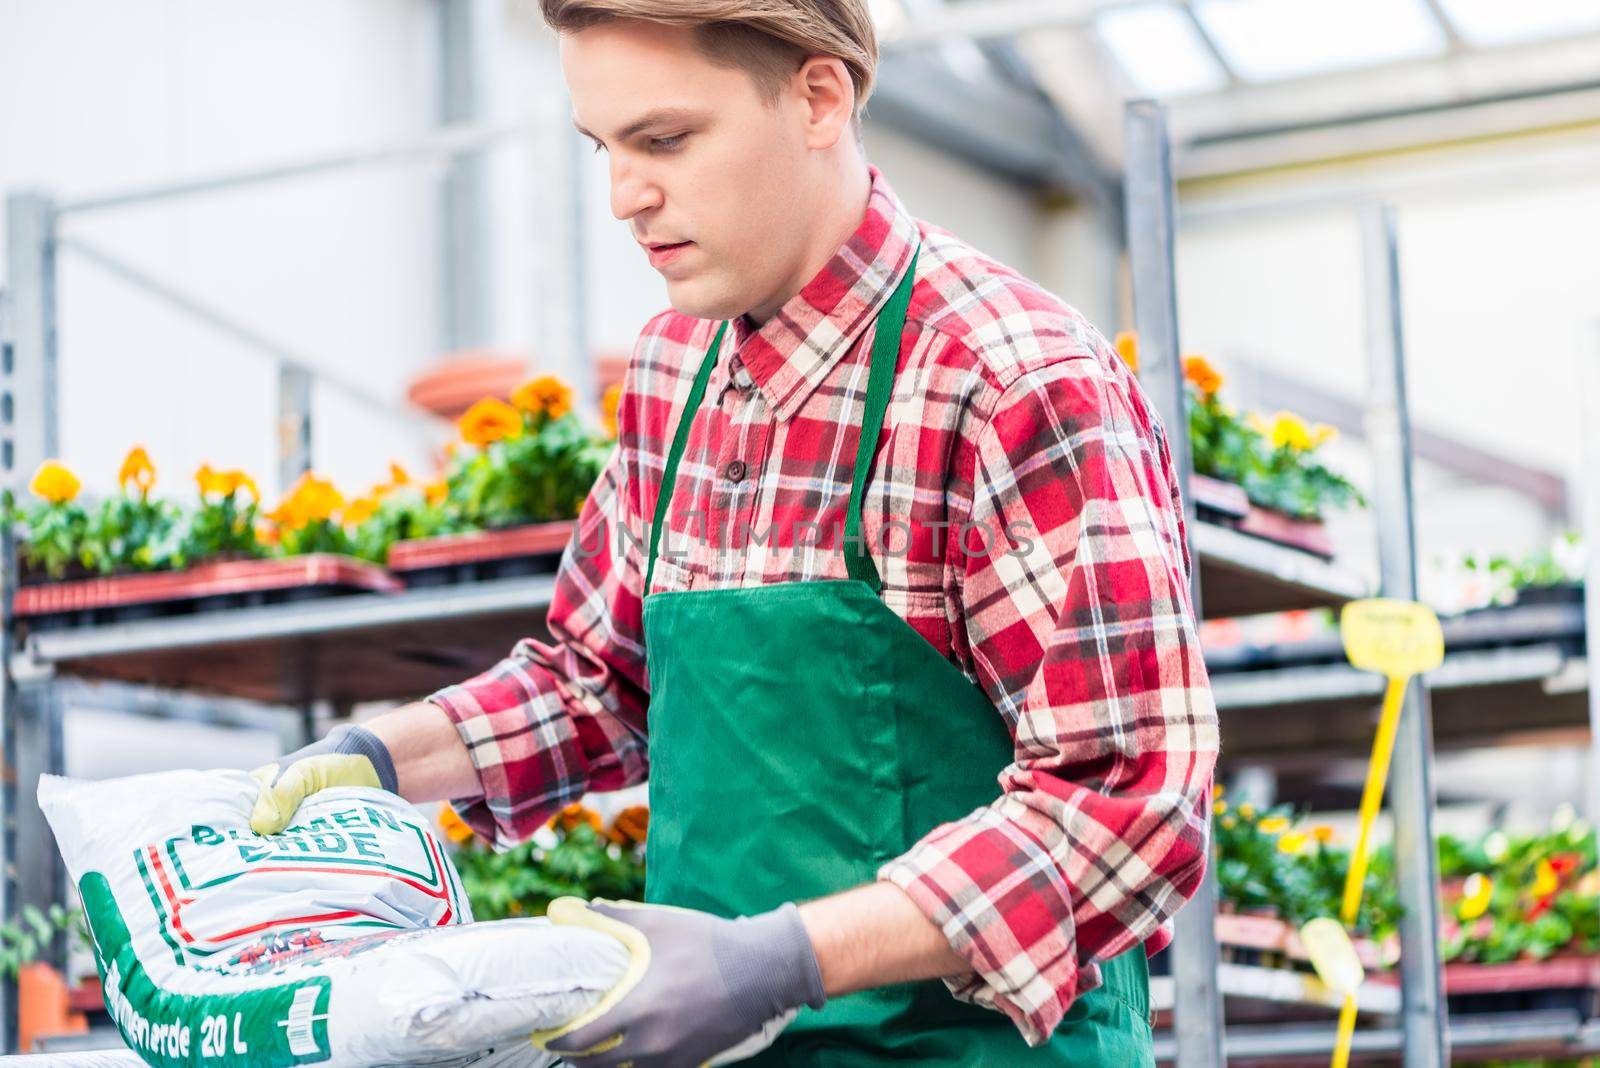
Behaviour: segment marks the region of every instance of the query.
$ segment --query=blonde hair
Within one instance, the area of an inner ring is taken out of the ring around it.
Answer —
[[[841,60],[849,71],[855,88],[857,117],[871,92],[878,58],[875,28],[865,0],[540,0],[544,19],[556,32],[569,33],[611,20],[630,19],[694,28],[701,52],[715,64],[746,69],[769,104],[777,99],[784,85],[809,55],[824,55]]]

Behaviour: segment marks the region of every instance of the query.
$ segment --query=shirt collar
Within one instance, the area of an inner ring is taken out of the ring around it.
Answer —
[[[729,323],[728,339],[781,422],[793,415],[871,323],[903,277],[919,239],[919,227],[876,167],[869,164],[871,188],[865,215],[854,234],[835,253],[825,267],[757,330],[742,316]]]

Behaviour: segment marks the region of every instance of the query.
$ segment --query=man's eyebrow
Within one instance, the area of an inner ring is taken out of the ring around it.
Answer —
[[[687,108],[660,108],[650,111],[618,131],[615,136],[615,141],[624,141],[644,130],[656,125],[696,117],[699,113]],[[597,141],[603,140],[583,126],[574,119],[574,125],[579,133]]]

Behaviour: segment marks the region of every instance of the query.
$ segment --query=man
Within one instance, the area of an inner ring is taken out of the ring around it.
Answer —
[[[562,903],[554,918],[608,928],[636,949],[636,973],[573,1028],[542,1040],[580,1066],[677,1067],[757,1047],[805,1007],[755,1065],[1132,1065],[1151,1062],[1145,955],[1169,941],[1170,919],[1203,874],[1217,727],[1187,591],[1188,558],[1169,450],[1146,396],[1103,337],[1051,294],[906,211],[859,145],[859,113],[871,90],[877,48],[865,0],[545,0],[580,128],[609,157],[612,205],[666,281],[673,308],[646,325],[626,372],[617,451],[582,510],[547,619],[554,642],[523,641],[495,669],[263,768],[257,829],[280,829],[308,791],[337,782],[381,785],[416,800],[454,798],[474,828],[504,844],[526,837],[572,798],[650,779],[649,901],[680,908]]]

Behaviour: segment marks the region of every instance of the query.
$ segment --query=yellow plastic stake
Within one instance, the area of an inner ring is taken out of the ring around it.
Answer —
[[[1360,806],[1358,837],[1350,859],[1341,905],[1340,922],[1321,917],[1304,924],[1301,934],[1314,968],[1329,988],[1344,994],[1331,1068],[1346,1068],[1356,1021],[1355,991],[1364,979],[1364,971],[1347,934],[1358,918],[1367,869],[1372,829],[1381,807],[1407,685],[1411,677],[1439,667],[1445,653],[1441,626],[1431,608],[1412,602],[1387,599],[1369,599],[1348,603],[1341,613],[1341,634],[1349,662],[1358,669],[1386,676],[1388,682]]]

